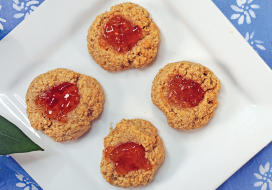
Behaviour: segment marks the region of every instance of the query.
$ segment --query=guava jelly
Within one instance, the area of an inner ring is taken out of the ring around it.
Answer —
[[[60,84],[48,90],[37,96],[35,102],[39,109],[42,110],[43,114],[47,117],[51,119],[60,121],[61,122],[67,122],[67,114],[73,110],[78,105],[80,100],[80,96],[78,92],[78,88],[75,84],[67,82]]]
[[[128,142],[130,143],[125,143],[118,146],[114,148],[112,147],[105,149],[105,158],[108,159],[112,160],[115,164],[115,169],[119,174],[124,175],[131,171],[133,171],[139,169],[149,170],[153,168],[152,167],[149,163],[147,159],[145,157],[145,150],[143,146],[132,142]]]
[[[131,50],[136,43],[141,39],[142,35],[142,30],[138,25],[134,25],[129,21],[124,18],[120,15],[116,15],[111,18],[108,21],[104,26],[103,37],[104,40],[117,51],[121,53],[127,52],[127,51]]]
[[[176,75],[172,77],[171,76],[168,86],[168,101],[172,104],[179,106],[183,108],[189,108],[194,107],[199,105],[199,103],[203,100],[205,92],[202,88],[200,84],[190,79],[185,78],[180,75]]]

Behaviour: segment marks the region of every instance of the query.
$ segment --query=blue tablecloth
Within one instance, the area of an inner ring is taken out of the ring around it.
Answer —
[[[0,189],[3,190],[42,190],[42,189],[31,177],[11,156],[7,155],[8,156],[0,156]]]
[[[272,0],[214,0],[213,1],[221,11],[237,29],[245,39],[267,64],[271,69],[272,67],[272,14]],[[272,142],[249,161],[217,189],[222,190],[272,190]],[[8,33],[31,14],[44,0],[0,0],[0,40],[5,37]],[[12,189],[33,190],[42,189],[28,174],[11,156],[0,156],[0,190],[4,189],[14,190]]]
[[[213,0],[213,1],[221,11],[236,28],[245,39],[267,64],[272,69],[272,53],[271,55],[272,47],[272,0]],[[230,190],[234,189],[243,190],[272,190],[272,142],[249,161],[233,175],[223,184],[217,189],[222,190]]]

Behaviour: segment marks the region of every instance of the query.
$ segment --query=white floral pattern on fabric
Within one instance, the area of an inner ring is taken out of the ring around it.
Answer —
[[[245,38],[247,42],[251,45],[256,52],[257,52],[255,48],[254,48],[255,46],[261,50],[266,50],[266,48],[262,45],[260,45],[264,43],[264,42],[260,40],[253,40],[253,39],[255,32],[254,30],[249,36],[249,32],[247,32]]]
[[[1,30],[5,29],[4,28],[2,24],[1,23],[2,22],[6,22],[6,20],[2,18],[0,18],[0,31]],[[1,10],[2,6],[1,4],[0,6],[0,10]]]
[[[244,23],[244,19],[246,18],[247,25],[251,23],[251,17],[254,18],[256,18],[256,15],[253,9],[257,9],[261,7],[260,6],[255,4],[250,5],[250,3],[254,0],[236,0],[238,7],[235,5],[231,5],[231,7],[236,13],[232,14],[231,19],[238,19],[238,24],[240,25]]]
[[[259,167],[260,174],[256,173],[254,173],[254,176],[259,180],[261,180],[256,182],[255,181],[254,186],[257,187],[261,186],[261,190],[268,190],[267,188],[268,186],[270,190],[272,190],[272,174],[271,176],[272,172],[272,167],[271,170],[270,168],[270,164],[268,161],[264,167],[261,164]],[[269,172],[269,168],[270,170],[270,171]]]
[[[14,175],[17,177],[18,180],[19,178],[20,182],[16,183],[17,188],[18,187],[22,187],[25,190],[38,190],[39,185],[34,182],[32,182],[27,178],[25,177],[21,174],[18,173]]]
[[[14,4],[13,2],[13,8],[18,11],[21,12],[16,14],[15,13],[14,18],[16,18],[17,19],[23,17],[24,15],[24,19],[28,17],[37,7],[34,5],[39,4],[39,1],[33,0],[25,0],[25,2],[21,2],[20,4],[19,0],[13,0]]]

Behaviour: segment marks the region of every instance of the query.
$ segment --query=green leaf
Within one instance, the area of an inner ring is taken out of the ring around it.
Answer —
[[[0,155],[5,155],[15,153],[21,153],[40,150],[44,151],[41,147],[36,144],[28,137],[15,125],[0,115]]]

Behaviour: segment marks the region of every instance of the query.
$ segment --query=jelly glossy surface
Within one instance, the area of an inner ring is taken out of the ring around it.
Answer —
[[[104,26],[104,31],[103,36],[104,40],[116,50],[121,53],[131,50],[132,48],[142,36],[142,31],[140,27],[138,25],[134,26],[132,23],[121,16],[120,15],[116,15],[109,19],[109,20]]]
[[[106,159],[108,159],[112,160],[115,164],[115,169],[119,174],[124,175],[130,171],[136,170],[139,169],[149,170],[152,168],[148,161],[145,157],[145,150],[143,146],[132,142],[128,142],[130,143],[125,143],[120,145],[115,148],[110,147],[106,149],[105,150],[105,155]]]
[[[168,101],[172,104],[177,105],[183,108],[189,108],[197,106],[202,101],[204,97],[205,91],[202,89],[200,84],[190,79],[183,78],[181,75],[174,75],[170,80],[169,84]]]
[[[42,110],[43,114],[51,119],[57,120],[61,122],[67,122],[67,114],[71,111],[79,104],[80,98],[79,94],[78,93],[78,87],[74,84],[66,82],[65,82],[46,91],[40,95],[36,98],[35,102],[39,109]]]

